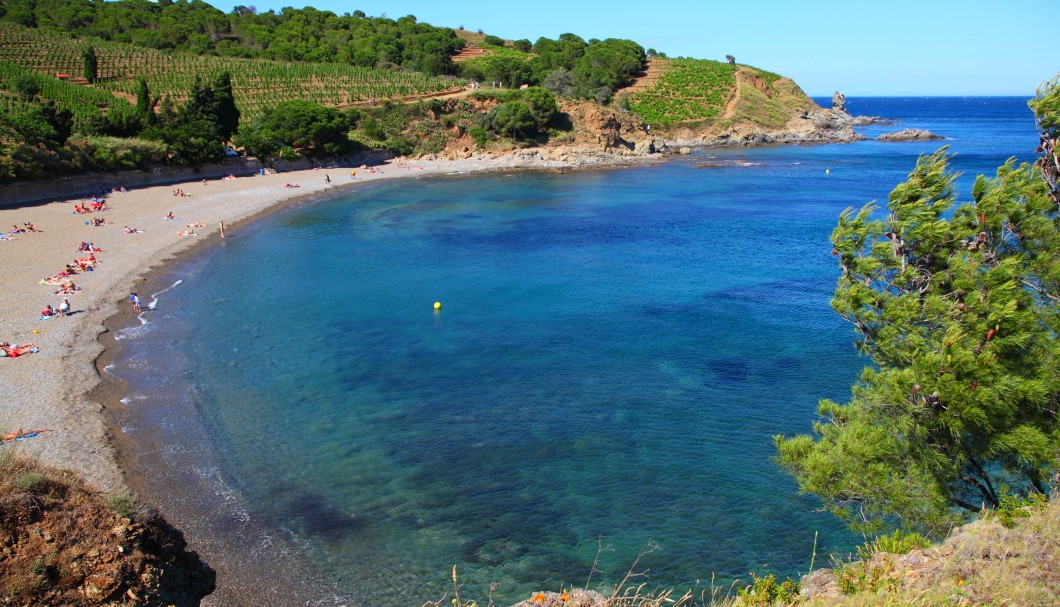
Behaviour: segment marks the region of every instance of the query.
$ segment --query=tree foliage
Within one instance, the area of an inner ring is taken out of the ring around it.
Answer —
[[[351,127],[349,117],[338,110],[303,101],[292,101],[283,103],[242,130],[236,141],[254,155],[265,157],[275,156],[282,148],[293,148],[309,157],[337,155],[351,151],[351,143],[347,135]]]
[[[465,45],[453,30],[418,23],[415,17],[407,16],[399,19],[369,18],[359,11],[342,15],[309,7],[299,9],[288,7],[279,12],[262,12],[240,5],[228,15],[200,0],[155,3],[142,0],[126,0],[103,2],[88,0],[5,0],[0,20],[15,22],[25,26],[59,30],[78,36],[91,36],[158,49],[217,55],[369,66],[388,64],[436,75],[450,73],[454,70],[450,57]]]
[[[855,326],[860,350],[872,358],[846,405],[822,400],[814,436],[776,437],[780,463],[795,475],[803,491],[819,494],[828,508],[861,529],[903,528],[939,536],[969,512],[998,507],[1003,484],[1018,494],[1047,493],[1050,475],[1056,471],[1060,454],[1060,306],[1060,212],[1039,167],[1008,161],[991,178],[977,177],[970,202],[957,202],[945,149],[921,159],[907,181],[892,191],[885,218],[873,204],[843,213],[831,237],[841,273],[832,304],[837,313]],[[1055,83],[1032,102],[1044,125],[1056,120],[1055,101],[1060,93]]]
[[[90,83],[95,83],[98,75],[98,58],[94,48],[90,46],[83,52],[83,77]]]
[[[605,87],[612,91],[630,83],[635,74],[643,70],[647,56],[641,46],[629,40],[614,39],[585,41],[576,35],[567,33],[560,36],[558,40],[542,38],[528,48],[523,40],[513,44],[513,49],[498,49],[493,54],[463,63],[461,74],[466,78],[499,83],[503,86],[513,88],[526,84],[545,87],[560,96],[588,99],[599,98],[600,92]]]

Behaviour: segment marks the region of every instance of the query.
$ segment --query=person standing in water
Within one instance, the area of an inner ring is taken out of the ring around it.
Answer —
[[[140,299],[137,293],[133,292],[129,295],[129,299],[133,307],[134,312],[138,313],[141,312],[141,306]]]

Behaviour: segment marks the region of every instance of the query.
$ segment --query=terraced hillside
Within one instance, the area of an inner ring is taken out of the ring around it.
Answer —
[[[85,86],[83,52],[90,47],[94,48],[99,60],[96,89],[127,100],[133,99],[138,78],[145,78],[153,95],[165,95],[180,103],[188,93],[195,75],[210,79],[225,70],[231,74],[236,102],[242,112],[243,119],[251,119],[284,100],[304,100],[334,107],[344,107],[379,100],[410,100],[458,91],[465,85],[461,80],[428,76],[417,72],[399,72],[335,64],[288,63],[264,60],[170,54],[146,48],[92,39],[74,39],[40,30],[0,22],[0,60],[24,67],[52,79],[59,73],[70,75],[72,81]]]
[[[629,110],[641,117],[646,123],[663,127],[677,124],[735,118],[755,122],[769,126],[780,126],[790,115],[790,109],[795,106],[809,108],[814,104],[794,83],[776,74],[748,66],[705,60],[680,58],[674,59],[655,57],[649,63],[648,70],[629,87],[622,90],[627,96]]]

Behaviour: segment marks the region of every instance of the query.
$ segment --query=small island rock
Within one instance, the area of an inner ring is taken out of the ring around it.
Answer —
[[[846,112],[845,105],[846,100],[844,94],[838,91],[833,95],[832,102],[832,109],[842,112]]]
[[[877,137],[877,141],[887,141],[891,142],[904,141],[922,141],[943,139],[944,138],[927,130],[906,128],[900,131],[883,134]]]

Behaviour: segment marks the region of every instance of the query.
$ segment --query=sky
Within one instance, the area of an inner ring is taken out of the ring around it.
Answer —
[[[538,0],[511,3],[503,0],[466,0],[454,2],[431,0],[205,0],[226,13],[238,5],[255,7],[259,12],[309,6],[342,14],[360,10],[370,16],[396,19],[408,15],[436,26],[470,29],[510,39],[555,38],[568,31],[588,39],[624,38],[670,56],[722,60],[730,54],[739,62],[791,77],[811,96],[830,96],[837,90],[849,96],[1032,95],[1039,84],[1060,72],[1060,51],[1056,46],[1056,28],[1060,20],[1060,0],[890,0],[878,2],[803,0],[698,0],[634,1]]]

